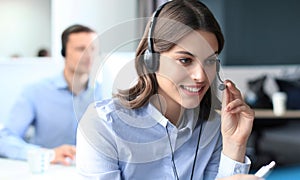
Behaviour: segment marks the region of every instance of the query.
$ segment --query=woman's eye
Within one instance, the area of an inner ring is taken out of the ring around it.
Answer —
[[[181,63],[185,65],[190,64],[192,61],[192,59],[188,58],[181,58],[179,59],[180,63]]]
[[[210,59],[206,59],[204,62],[204,65],[208,66],[215,65],[217,61],[217,59],[215,58],[208,58]]]

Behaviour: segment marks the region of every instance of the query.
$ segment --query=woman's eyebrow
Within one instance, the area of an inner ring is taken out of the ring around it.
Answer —
[[[179,54],[183,54],[188,55],[194,57],[196,56],[191,53],[187,51],[176,51],[175,53]]]
[[[188,55],[193,57],[197,57],[195,55],[187,51],[176,51],[175,53]],[[215,51],[215,52],[208,56],[206,59],[216,55],[218,55],[218,51]]]
[[[218,55],[218,51],[217,51],[213,53],[206,58],[206,59],[209,58],[213,56],[217,56]]]

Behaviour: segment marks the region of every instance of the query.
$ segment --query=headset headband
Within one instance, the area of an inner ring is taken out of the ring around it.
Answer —
[[[165,3],[158,8],[153,14],[150,24],[148,34],[148,48],[151,53],[152,53],[156,52],[154,51],[154,47],[153,34],[157,20],[157,18],[159,15],[164,6],[170,2],[167,2]]]

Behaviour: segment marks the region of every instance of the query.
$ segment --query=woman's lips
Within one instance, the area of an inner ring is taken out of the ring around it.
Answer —
[[[189,86],[181,85],[180,87],[186,92],[189,94],[197,94],[197,95],[202,92],[200,91],[205,87],[203,86]]]

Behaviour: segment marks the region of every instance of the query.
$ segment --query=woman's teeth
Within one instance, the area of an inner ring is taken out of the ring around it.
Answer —
[[[192,87],[182,86],[182,88],[188,91],[195,93],[199,92],[201,89],[202,88],[198,88]]]

